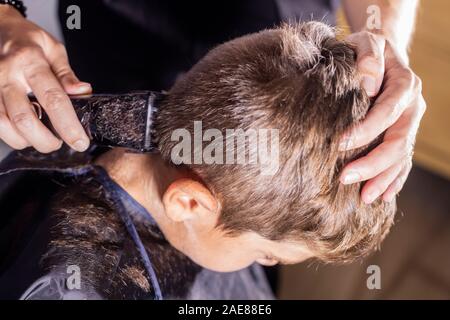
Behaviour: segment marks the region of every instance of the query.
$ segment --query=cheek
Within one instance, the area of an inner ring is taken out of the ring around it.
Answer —
[[[230,272],[239,270],[247,267],[256,261],[251,250],[246,250],[246,248],[239,247],[232,250],[225,250],[221,252],[216,252],[216,254],[212,254],[209,256],[210,260],[210,268],[216,271],[223,272]]]

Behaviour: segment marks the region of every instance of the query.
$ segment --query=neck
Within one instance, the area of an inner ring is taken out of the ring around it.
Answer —
[[[166,215],[162,199],[164,192],[172,182],[186,176],[184,172],[169,165],[158,155],[127,153],[126,149],[116,148],[98,158],[96,164],[101,166],[107,171],[108,175],[148,211],[156,222],[161,230],[170,241],[170,235],[176,234],[178,238],[183,236],[184,228],[171,220]]]

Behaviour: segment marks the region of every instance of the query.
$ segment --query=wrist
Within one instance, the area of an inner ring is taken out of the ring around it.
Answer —
[[[0,21],[3,21],[1,20],[14,17],[23,18],[25,17],[14,7],[8,4],[4,4],[0,3]]]
[[[7,5],[12,7],[16,10],[24,17],[26,17],[26,13],[27,9],[22,0],[0,0],[0,4],[3,5]]]

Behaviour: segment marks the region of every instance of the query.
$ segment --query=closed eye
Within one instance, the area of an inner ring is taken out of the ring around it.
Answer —
[[[266,258],[260,258],[256,260],[256,262],[264,266],[273,266],[279,263],[279,261],[275,259],[268,257],[264,257]]]
[[[257,259],[256,262],[262,265],[267,266],[272,266],[277,264],[286,265],[299,263],[282,259],[278,257],[276,257],[272,255],[267,255],[263,258]]]

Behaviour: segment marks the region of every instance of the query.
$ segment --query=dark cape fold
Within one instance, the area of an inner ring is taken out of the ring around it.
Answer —
[[[0,206],[2,213],[0,225],[0,253],[4,258],[0,265],[0,298],[53,299],[156,299],[160,290],[163,299],[269,299],[273,297],[260,266],[254,266],[234,273],[218,273],[203,269],[169,244],[146,210],[111,180],[103,169],[92,164],[96,151],[81,154],[65,149],[48,155],[42,155],[31,150],[14,152],[0,164]],[[74,290],[66,285],[71,275],[71,266],[75,266],[80,270],[81,287]],[[136,234],[130,233],[130,223]],[[152,271],[157,279],[152,278]]]

